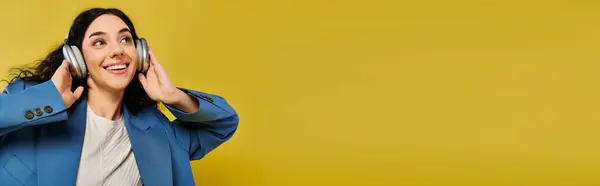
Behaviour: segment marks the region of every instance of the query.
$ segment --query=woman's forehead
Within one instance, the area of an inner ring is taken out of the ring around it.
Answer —
[[[128,28],[129,29],[128,25],[120,18],[114,15],[109,14],[105,14],[100,16],[93,21],[88,28],[85,35],[87,37],[92,34],[96,32],[103,32],[107,34],[118,34],[120,30],[124,28]]]

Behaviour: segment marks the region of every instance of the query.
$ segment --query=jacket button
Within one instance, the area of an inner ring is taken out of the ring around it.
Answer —
[[[35,108],[34,111],[36,116],[41,116],[43,113],[41,109],[39,108]]]
[[[25,115],[25,118],[29,120],[33,119],[34,115],[33,112],[32,112],[28,110],[27,112],[26,110],[24,117]]]
[[[48,106],[46,106],[45,105],[44,110],[46,113],[50,113],[54,111],[53,110],[52,107]]]

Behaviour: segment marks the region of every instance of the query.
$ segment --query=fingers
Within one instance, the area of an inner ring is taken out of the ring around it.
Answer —
[[[153,52],[151,47],[149,47],[148,53],[149,53],[151,60],[150,59],[151,66],[150,68],[154,67],[155,73],[156,75],[161,76],[167,76],[166,72],[162,67],[156,58]]]
[[[140,73],[139,75],[138,73],[138,78],[144,89],[145,90],[147,91],[147,80],[144,75]]]
[[[150,61],[152,65],[156,65],[154,64],[157,63],[156,58],[154,55],[154,54],[151,47],[149,47],[148,52],[148,53],[150,57]]]
[[[66,60],[63,60],[63,64],[62,62],[61,67],[62,68],[67,72],[70,72],[70,62]]]
[[[68,65],[68,61],[67,60],[63,60],[62,65],[61,63],[61,68],[67,69],[69,64]]]
[[[63,60],[63,61],[59,67],[56,71],[62,73],[62,71],[68,70],[68,62],[65,60]]]
[[[75,100],[79,99],[83,92],[84,88],[81,86],[77,87],[77,88],[73,93],[73,97],[74,95]]]
[[[153,81],[155,80],[159,81],[158,75],[157,68],[156,66],[150,66],[150,67],[146,73],[145,78],[149,81]]]
[[[52,76],[51,79],[57,88],[62,94],[63,89],[65,89],[65,87],[70,87],[72,82],[72,78],[69,71],[69,63],[65,60],[63,60],[63,61],[60,65],[56,70]]]
[[[151,48],[149,46],[149,50],[148,52],[150,56],[150,60],[151,58],[150,62],[152,66],[158,67],[162,69],[162,67],[157,60],[157,59],[154,54]]]
[[[70,70],[70,65],[69,61],[65,60],[63,60],[63,62],[59,68],[56,70],[59,71],[64,75],[68,76],[70,79],[71,75]]]

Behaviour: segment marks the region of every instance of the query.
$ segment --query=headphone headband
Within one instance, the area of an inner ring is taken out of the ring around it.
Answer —
[[[69,34],[70,33],[67,33],[64,38],[64,43],[66,46],[68,38]]]

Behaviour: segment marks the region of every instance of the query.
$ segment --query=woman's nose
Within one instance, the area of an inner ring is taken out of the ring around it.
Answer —
[[[124,50],[122,46],[118,44],[115,44],[112,48],[111,50],[110,57],[114,57],[123,55],[124,54]]]

